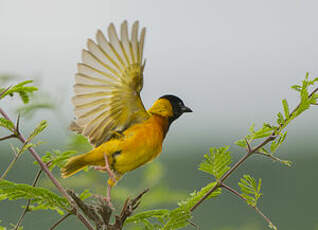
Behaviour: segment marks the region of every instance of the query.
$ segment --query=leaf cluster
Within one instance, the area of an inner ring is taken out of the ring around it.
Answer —
[[[48,164],[49,169],[52,170],[56,167],[61,168],[65,165],[67,160],[73,155],[77,153],[76,151],[66,151],[54,150],[50,152],[46,152],[44,156],[42,156],[42,160],[43,162]],[[38,164],[37,160],[36,162],[35,160],[34,164]]]
[[[190,224],[190,221],[192,217],[190,209],[213,187],[216,185],[216,181],[205,186],[199,191],[195,191],[186,199],[178,203],[178,207],[172,210],[160,209],[162,210],[154,210],[141,212],[131,217],[126,220],[126,224],[129,223],[142,223],[145,229],[152,230],[162,229],[166,230],[175,229],[179,229],[184,227]],[[221,189],[219,188],[211,194],[207,199],[218,197],[221,193]]]
[[[249,130],[249,134],[243,139],[236,141],[235,144],[243,148],[247,148],[247,144],[245,140],[246,138],[250,142],[259,139],[267,138],[271,136],[273,137],[269,149],[261,148],[260,152],[267,154],[274,154],[282,143],[286,140],[287,132],[283,130],[286,128],[289,123],[305,111],[312,105],[317,103],[318,95],[317,90],[312,92],[310,95],[309,88],[318,82],[318,78],[312,79],[314,80],[309,80],[309,74],[307,73],[305,78],[300,85],[295,85],[291,87],[299,93],[300,99],[300,103],[291,113],[289,108],[288,101],[285,99],[282,100],[283,113],[281,112],[277,113],[276,120],[276,124],[264,123],[261,129],[255,130],[255,124],[252,124]],[[285,161],[285,165],[290,165],[290,161]]]
[[[0,226],[0,230],[23,230],[23,227],[21,226],[16,229],[15,225],[14,224],[10,224],[10,228],[4,227],[5,226]],[[0,219],[0,224],[2,222]]]
[[[15,132],[15,128],[14,124],[10,121],[2,117],[0,117],[0,127],[2,127],[12,132]]]
[[[238,184],[241,189],[242,194],[241,194],[246,200],[248,204],[254,207],[256,207],[258,199],[262,196],[261,190],[261,186],[262,180],[260,179],[259,178],[258,182],[252,177],[249,175],[243,175],[243,178],[241,178],[239,183]]]
[[[203,171],[212,175],[217,179],[219,179],[230,169],[230,165],[232,162],[229,150],[229,146],[224,146],[226,147],[214,148],[210,148],[210,154],[205,154],[204,156],[205,160],[200,163],[199,170]]]
[[[45,210],[47,209],[54,210],[61,215],[63,215],[65,211],[70,212],[70,205],[66,199],[58,195],[47,189],[34,187],[27,184],[20,184],[12,182],[5,180],[0,180],[0,201],[8,199],[9,200],[13,200],[24,199],[26,200],[31,199],[31,203],[30,210]]]
[[[26,86],[34,81],[30,80],[27,80],[17,84],[11,87],[4,93],[0,96],[0,100],[1,99],[9,95],[9,96],[13,96],[14,94],[18,94],[23,102],[25,104],[26,104],[30,101],[30,97],[33,93],[33,92],[38,90],[39,89],[33,86]],[[0,92],[2,92],[6,90],[5,88],[0,88]]]

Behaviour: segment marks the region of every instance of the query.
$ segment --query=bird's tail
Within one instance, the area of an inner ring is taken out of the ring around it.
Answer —
[[[82,154],[78,156],[71,157],[66,164],[61,170],[62,177],[65,178],[66,178],[73,175],[81,170],[86,167],[89,163],[85,160],[86,156],[86,154]]]

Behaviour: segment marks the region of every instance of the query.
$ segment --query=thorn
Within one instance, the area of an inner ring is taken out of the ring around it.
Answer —
[[[246,138],[244,138],[244,139],[246,143],[248,148],[248,152],[251,152],[252,150],[250,144]]]
[[[128,206],[128,202],[130,201],[128,197],[127,199],[126,199],[124,204],[120,215],[123,216]]]
[[[12,144],[10,144],[10,146],[13,152],[15,157],[18,157],[18,152],[17,154],[16,150]]]
[[[20,113],[18,113],[16,124],[16,131],[17,133],[16,134],[17,136],[20,135],[20,129],[19,131],[20,123]]]
[[[189,220],[187,220],[191,226],[192,225],[194,228],[199,229],[201,228],[196,224]]]

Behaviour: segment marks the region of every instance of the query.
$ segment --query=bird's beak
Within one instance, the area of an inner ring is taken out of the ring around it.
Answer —
[[[185,106],[184,106],[183,105],[182,110],[183,113],[188,112],[193,112],[189,107]]]

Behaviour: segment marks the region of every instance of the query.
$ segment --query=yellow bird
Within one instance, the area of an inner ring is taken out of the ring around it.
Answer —
[[[145,36],[145,27],[139,35],[139,24],[137,20],[133,25],[131,31],[131,36],[128,35],[128,24],[126,20],[121,24],[120,39],[112,23],[108,28],[108,40],[99,29],[96,35],[96,42],[89,39],[87,43],[87,50],[82,50],[82,63],[78,63],[78,72],[75,76],[75,82],[74,89],[75,95],[72,100],[76,119],[71,125],[71,129],[87,137],[95,147],[92,151],[70,158],[62,171],[62,177],[66,178],[76,173],[87,166],[94,166],[98,170],[105,171],[109,174],[106,200],[111,205],[110,191],[122,175],[143,165],[157,157],[161,151],[164,138],[172,122],[186,112],[193,112],[190,108],[185,106],[181,99],[173,95],[165,95],[156,100],[150,109],[146,111],[140,97],[140,92],[143,86],[143,72],[145,65],[143,58],[143,51]]]

